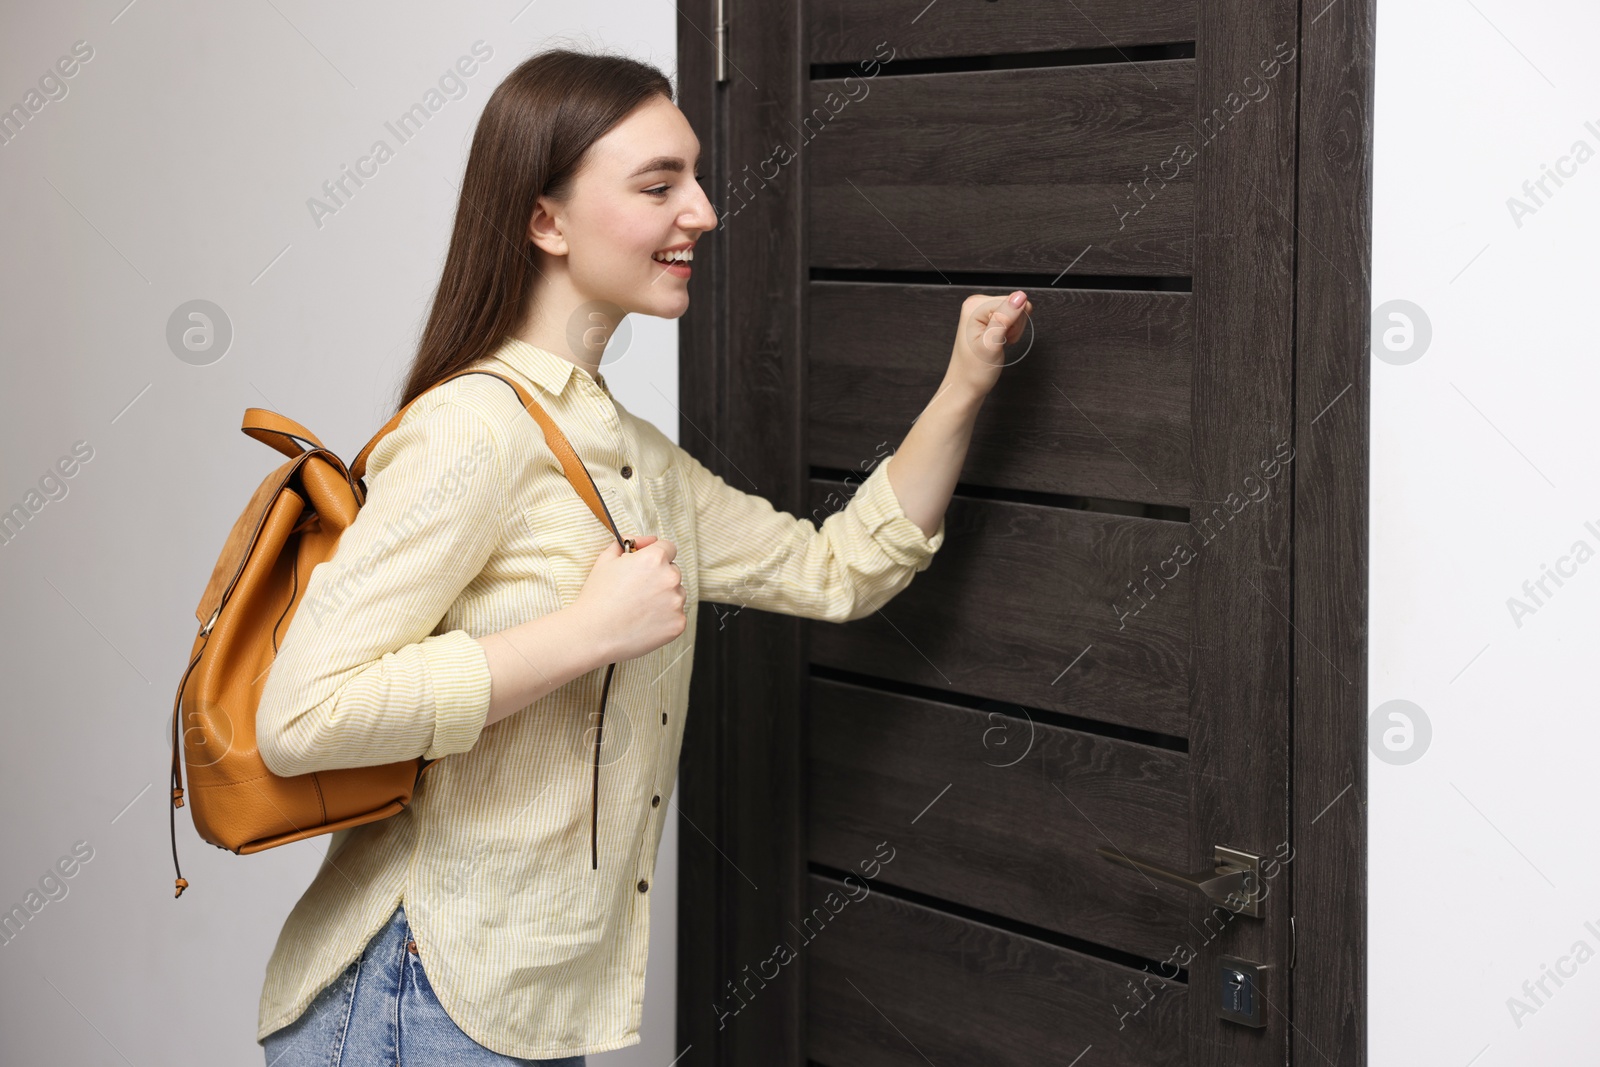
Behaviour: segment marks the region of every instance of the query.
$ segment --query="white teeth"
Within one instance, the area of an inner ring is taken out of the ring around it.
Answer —
[[[680,251],[654,253],[652,258],[659,262],[693,262],[693,249],[678,250]]]

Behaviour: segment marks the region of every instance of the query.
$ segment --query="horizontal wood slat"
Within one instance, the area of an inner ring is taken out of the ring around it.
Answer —
[[[1033,328],[1009,351],[1000,382],[984,402],[960,477],[963,483],[1189,507],[1192,499],[1191,440],[1191,294],[1185,292],[1030,289]],[[938,389],[949,364],[963,299],[973,291],[1004,297],[1012,288],[813,282],[809,286],[807,357],[807,449],[811,465],[847,469],[878,453],[890,430],[910,426]]]
[[[840,0],[810,0],[804,7],[810,63],[859,62],[880,54],[900,59],[987,55],[1190,41],[1196,32],[1194,0],[1076,0],[1068,5],[1055,0],[1008,0],[1004,4],[947,0],[929,13],[929,0],[882,0],[866,5]]]
[[[1192,268],[1192,166],[1174,160],[1175,145],[1194,141],[1194,60],[1172,60],[877,78],[847,85],[845,78],[812,81],[799,151],[807,168],[809,257],[812,267],[919,270],[958,270],[1187,276]]]
[[[1094,850],[1109,845],[1176,870],[1187,870],[1188,759],[1185,754],[1007,715],[964,708],[825,679],[813,679],[809,687],[807,800],[809,859],[846,871],[888,838],[898,853],[881,878],[889,883],[1160,961],[1189,936],[1186,891],[1105,861]]]
[[[810,655],[815,663],[971,695],[994,698],[1182,737],[1189,734],[1190,591],[1194,562],[1164,582],[1156,569],[1190,533],[1189,524],[957,495],[945,514],[946,540],[928,568],[878,612],[847,624],[810,623]],[[811,517],[820,520],[840,509],[856,482],[811,479]],[[1148,600],[1135,599],[1127,583],[1148,580]]]
[[[926,1067],[930,1064],[1036,1067],[1044,1063],[1067,1065],[1092,1045],[1083,1062],[1102,1067],[1175,1067],[1186,1062],[1180,1034],[1187,1011],[1187,987],[1150,974],[884,895],[858,874],[854,885],[815,875],[809,879],[807,940],[797,934],[793,952],[806,954],[807,1056],[819,1062],[844,1067]],[[1132,1010],[1134,990],[1141,993],[1147,1005],[1129,1019],[1118,1013]],[[880,866],[885,877],[899,860]]]

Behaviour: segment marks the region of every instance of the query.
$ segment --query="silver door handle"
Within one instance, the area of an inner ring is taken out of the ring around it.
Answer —
[[[1196,891],[1233,912],[1258,918],[1264,915],[1260,872],[1261,856],[1224,846],[1214,846],[1213,869],[1187,873],[1172,870],[1144,860],[1131,857],[1117,849],[1098,847],[1096,852],[1110,862],[1139,871],[1150,877]]]

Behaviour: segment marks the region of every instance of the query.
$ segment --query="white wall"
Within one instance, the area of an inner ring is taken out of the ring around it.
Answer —
[[[282,921],[316,869],[327,837],[241,858],[202,843],[182,808],[177,839],[189,889],[175,901],[168,839],[167,716],[196,628],[193,612],[225,536],[253,487],[281,458],[238,431],[244,408],[264,405],[305,423],[348,460],[388,416],[438,277],[472,129],[489,92],[523,57],[551,43],[619,49],[676,74],[674,6],[664,0],[603,0],[573,9],[529,0],[328,4],[297,0],[7,4],[0,16],[0,108],[20,101],[79,40],[90,57],[0,152],[4,245],[0,332],[4,355],[0,509],[8,509],[44,482],[54,497],[0,555],[6,621],[0,659],[5,685],[0,770],[0,910],[20,901],[78,841],[90,857],[0,954],[0,1063],[262,1064],[254,1037],[262,972]],[[493,56],[335,215],[315,224],[306,201],[385,134],[383,123],[412,105],[480,39]],[[665,1064],[673,1059],[676,820],[663,841],[642,1045],[590,1059],[605,1064]],[[606,377],[626,406],[676,435],[677,323],[634,317],[632,348]],[[232,326],[231,346],[206,366],[180,360],[167,341],[169,317],[196,298],[215,303]],[[56,484],[47,475],[78,443],[86,459]]]
[[[1432,732],[1375,741],[1370,766],[1369,1046],[1372,1065],[1587,1065],[1600,1059],[1600,856],[1595,848],[1600,626],[1600,498],[1595,475],[1600,293],[1595,241],[1600,235],[1600,9],[1590,0],[1386,0],[1378,6],[1373,297],[1376,330],[1402,326],[1386,312],[1392,301],[1409,301],[1428,322],[1432,340],[1391,351],[1375,338],[1372,372],[1371,710],[1389,726],[1387,702],[1404,699],[1421,709]],[[1571,572],[1534,599],[1523,589],[1548,567]],[[1548,167],[1570,173],[1531,191]],[[1508,203],[1515,199],[1534,209],[1516,218]]]

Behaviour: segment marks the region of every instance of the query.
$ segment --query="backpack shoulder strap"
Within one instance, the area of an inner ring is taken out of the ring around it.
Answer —
[[[448,376],[430,388],[434,388],[456,378],[471,374],[485,374],[500,379],[515,391],[523,408],[539,423],[547,444],[562,465],[566,477],[597,518],[612,531],[620,545],[623,541],[590,475],[561,429],[537,401],[520,384],[504,375],[492,371],[462,370]],[[360,485],[370,453],[383,437],[397,427],[411,406],[421,398],[420,394],[398,411],[373,437],[359,453],[349,468],[351,478]],[[275,441],[267,441],[279,448]]]

